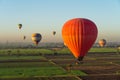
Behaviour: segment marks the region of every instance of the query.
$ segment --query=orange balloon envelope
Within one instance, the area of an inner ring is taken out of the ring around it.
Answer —
[[[105,39],[101,39],[100,41],[99,39],[99,44],[101,47],[105,46],[106,42],[106,40]]]
[[[95,23],[94,23],[91,21],[87,19],[81,18],[74,18],[76,19],[72,19],[66,22],[63,26],[62,31],[62,35],[64,43],[66,43],[67,46],[71,51],[76,58],[80,61],[81,61],[88,51],[92,46],[94,43],[97,37],[98,31],[96,26]]]
[[[42,37],[41,34],[37,33],[33,33],[35,34],[32,34],[32,40],[37,46],[40,41]]]

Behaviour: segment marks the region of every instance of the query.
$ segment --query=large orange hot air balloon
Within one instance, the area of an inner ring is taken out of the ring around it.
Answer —
[[[22,24],[18,24],[18,28],[21,29],[22,28]]]
[[[81,18],[74,18],[76,19],[72,19],[66,22],[63,26],[62,31],[62,35],[64,43],[66,43],[67,46],[71,51],[76,58],[80,61],[81,61],[88,51],[92,46],[94,43],[97,37],[98,31],[96,26],[95,23],[94,23],[91,21],[87,19]]]
[[[100,41],[99,39],[99,46],[104,47],[106,43],[106,40],[105,39],[101,39]]]
[[[37,46],[40,41],[42,37],[41,34],[37,33],[33,33],[35,34],[32,34],[32,40]]]

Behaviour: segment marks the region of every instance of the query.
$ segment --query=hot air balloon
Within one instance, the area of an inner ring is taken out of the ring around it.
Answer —
[[[53,31],[53,35],[57,34],[56,33],[56,31]]]
[[[64,46],[67,46],[65,42],[64,41]]]
[[[33,33],[35,34],[32,34],[32,40],[37,46],[38,44],[42,38],[41,34],[37,33]]]
[[[96,26],[95,23],[90,20],[83,18],[75,18],[73,19],[72,19],[68,21],[63,25],[62,32],[62,36],[64,43],[66,43],[67,46],[73,54],[77,59],[78,61],[82,61],[84,57],[90,48],[91,48],[95,41],[97,37],[98,31]]]
[[[64,41],[64,46],[67,47],[66,43]]]
[[[27,39],[26,38],[26,36],[23,36],[23,40]]]
[[[22,28],[22,24],[18,24],[18,28],[21,29]]]
[[[106,40],[105,39],[101,39],[100,41],[99,39],[99,45],[100,47],[104,47],[106,43]]]

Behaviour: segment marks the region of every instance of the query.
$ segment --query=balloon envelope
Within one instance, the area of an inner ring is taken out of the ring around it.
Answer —
[[[101,39],[100,41],[99,39],[99,46],[101,47],[105,46],[106,42],[106,40],[105,39]]]
[[[32,40],[37,46],[40,41],[42,37],[41,34],[37,33],[33,33],[35,34],[32,34]]]
[[[91,21],[87,19],[81,18],[74,18],[76,19],[72,19],[68,21],[63,25],[62,32],[62,36],[64,43],[66,43],[67,46],[71,51],[76,58],[80,61],[81,61],[88,51],[92,46],[95,41],[97,37],[98,31],[96,25]]]

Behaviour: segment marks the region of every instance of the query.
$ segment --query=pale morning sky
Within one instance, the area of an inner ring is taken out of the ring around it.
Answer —
[[[114,42],[120,42],[120,0],[0,0],[0,42],[7,42],[5,41],[14,42],[23,41],[22,39],[24,35],[27,37],[25,41],[28,42],[32,42],[31,39],[31,34],[36,32],[41,34],[42,35],[42,39],[41,42],[62,42],[61,30],[64,23],[68,20],[74,18],[87,18],[93,21],[97,25],[98,31],[98,36],[96,41],[97,41],[102,38],[106,39],[107,41]],[[20,22],[23,26],[21,30],[19,30],[17,26]],[[52,31],[54,30],[57,32],[55,36],[52,35]]]

